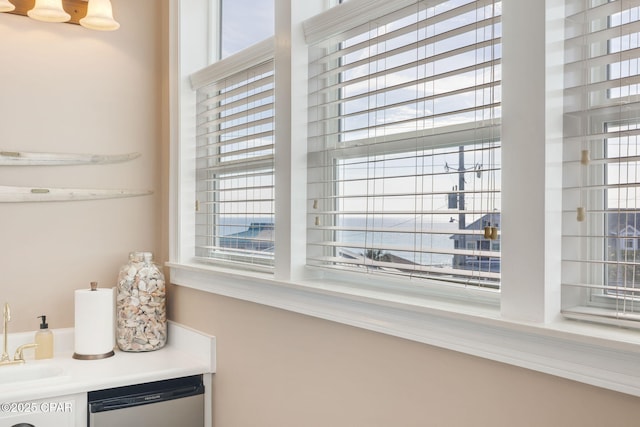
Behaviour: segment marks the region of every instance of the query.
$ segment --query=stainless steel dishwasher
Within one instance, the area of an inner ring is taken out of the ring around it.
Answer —
[[[204,386],[202,380],[202,375],[193,376],[102,390],[88,393],[88,427],[114,427],[204,427]]]

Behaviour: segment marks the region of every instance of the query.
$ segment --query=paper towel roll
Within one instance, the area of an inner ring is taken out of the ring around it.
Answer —
[[[75,306],[74,359],[98,359],[112,356],[115,343],[114,320],[114,288],[101,288],[96,290],[82,289],[75,291]]]

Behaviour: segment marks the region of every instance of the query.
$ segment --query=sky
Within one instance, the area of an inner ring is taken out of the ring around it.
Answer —
[[[274,0],[222,0],[222,59],[247,47],[274,35]]]

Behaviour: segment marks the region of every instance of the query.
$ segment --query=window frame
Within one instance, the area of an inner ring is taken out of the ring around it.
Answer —
[[[334,163],[372,156],[384,156],[390,152],[370,153],[366,146],[359,146],[346,149],[350,154],[345,154],[333,152],[324,152],[312,153],[319,155],[311,157],[322,157],[326,156],[328,163]],[[412,282],[416,286],[425,286],[440,285],[448,283],[462,283],[472,279],[472,275],[465,281],[457,277],[453,280],[448,281],[444,280],[440,281],[431,277],[418,277],[416,276]],[[500,286],[498,284],[491,282],[490,284],[478,285],[469,285],[468,290],[469,294],[480,294],[489,288],[494,289]],[[341,267],[317,265],[311,264],[307,262],[305,268],[310,271],[314,270],[323,271],[340,270]],[[443,147],[435,146],[430,146],[426,144],[418,148],[412,147],[406,147],[407,152],[437,150]],[[332,198],[337,196],[337,193],[323,194],[310,194],[308,199],[312,200],[319,198]],[[476,252],[480,250],[477,245],[477,241],[471,242],[467,241],[465,250]],[[365,273],[368,281],[379,281],[383,284],[385,279],[379,278],[377,274]],[[310,227],[312,227],[316,212],[310,208],[307,214]],[[478,140],[477,144],[491,144],[497,142],[493,140]],[[332,275],[336,280],[340,280],[341,271]],[[309,160],[309,168],[315,167],[313,160]],[[351,271],[358,275],[355,269],[344,269],[343,271]],[[327,174],[334,173],[341,166],[336,166],[335,169]],[[314,202],[310,202],[307,206],[312,206]],[[309,240],[309,229],[306,236]],[[471,143],[466,146],[472,146],[475,144]],[[493,244],[495,241],[487,240]],[[409,281],[412,277],[406,277]],[[328,168],[324,167],[325,173]],[[469,247],[470,243],[474,247]]]
[[[235,81],[239,79],[243,83],[251,80],[250,76],[257,70],[271,81],[273,73],[273,38],[269,38],[245,50],[232,61],[221,60],[189,76],[192,86],[197,93],[210,91],[209,85],[226,88],[227,78],[235,85]],[[224,267],[227,262],[236,264],[241,268],[269,272],[273,267],[273,251],[261,257],[261,253],[248,250],[225,251],[224,247],[217,242],[206,243],[213,250],[220,251],[219,255],[199,256],[199,260],[204,263],[218,264]],[[274,178],[273,166],[274,164],[273,121],[271,116],[267,116],[268,123],[262,123],[268,129],[266,137],[270,144],[257,144],[261,150],[268,151],[268,155],[262,155],[258,165],[250,163],[247,167],[238,167],[234,163],[232,173],[214,163],[206,166],[208,178],[216,178],[216,168],[221,177],[231,173],[238,175],[239,180],[248,179],[246,174],[267,168],[271,171],[268,175],[272,182]],[[199,227],[202,227],[202,218],[213,227],[221,227],[222,222],[216,208],[207,208],[206,203],[216,202],[210,199],[218,197],[218,189],[210,188],[211,184],[207,183],[208,179],[201,183],[196,176],[196,182],[208,188],[197,192],[196,209],[196,216],[201,215]],[[252,142],[254,138],[261,139],[265,136],[255,136],[263,132],[250,132],[254,127],[256,120],[250,119],[246,122],[248,142]],[[273,98],[268,87],[272,82],[262,82],[259,87],[260,91],[257,95],[262,100]],[[217,147],[214,156],[222,157],[219,146],[227,146],[216,137],[215,142],[204,145],[209,151],[211,146]],[[223,117],[199,123],[200,118],[196,129],[200,130],[203,124],[210,128],[212,120],[217,126],[225,121]],[[245,103],[245,99],[249,99],[248,92],[240,92],[241,107],[248,107],[251,103]],[[206,158],[213,156],[207,152],[206,156],[196,155],[196,161],[210,163]],[[221,238],[215,232],[199,237],[214,240]],[[245,208],[252,219],[258,214],[257,210],[250,210],[249,202]],[[224,112],[226,107],[215,105],[210,111]],[[264,194],[256,202],[273,203],[272,199],[264,199]],[[236,151],[232,149],[230,154],[243,155],[243,150]],[[272,101],[267,101],[270,113],[274,110]],[[242,187],[233,187],[232,191],[243,191]],[[268,196],[274,192],[273,182]],[[247,160],[255,160],[251,156],[247,156]],[[223,135],[219,128],[215,132]],[[196,153],[203,147],[197,146]],[[238,107],[234,101],[231,107]],[[246,110],[252,115],[250,107]],[[269,215],[274,216],[271,208]],[[244,91],[242,85],[239,90]],[[217,93],[213,98],[221,95]]]
[[[189,147],[194,136],[189,75],[205,66],[208,47],[202,40],[208,33],[209,25],[195,25],[209,0],[170,0],[170,110],[171,122],[170,173],[170,255],[167,263],[172,284],[249,301],[501,362],[629,394],[640,396],[640,368],[636,362],[640,351],[640,336],[629,330],[566,320],[560,316],[560,231],[562,220],[561,167],[555,160],[562,149],[562,110],[556,94],[564,83],[556,71],[563,63],[562,49],[552,49],[563,38],[564,8],[553,3],[503,0],[503,69],[503,208],[501,245],[503,250],[502,292],[476,292],[464,287],[421,286],[394,279],[373,280],[369,276],[340,274],[305,266],[304,243],[300,254],[298,221],[303,218],[302,230],[306,229],[306,156],[293,141],[304,140],[306,122],[305,115],[306,43],[300,29],[323,20],[357,18],[375,5],[388,6],[389,0],[350,0],[321,15],[323,3],[276,0],[276,41],[276,62],[277,78],[292,81],[291,87],[278,93],[276,120],[293,123],[280,137],[284,139],[284,156],[276,159],[276,185],[283,183],[287,197],[276,206],[281,227],[276,226],[278,243],[275,274],[269,275],[194,264],[190,252],[190,213],[193,209],[192,174]],[[520,175],[545,178],[528,182],[531,191],[524,197]],[[530,246],[526,257],[519,255],[522,241]],[[519,48],[518,40],[528,43],[526,52]],[[529,80],[532,71],[541,78]],[[517,117],[528,117],[527,121],[518,122]],[[519,227],[523,220],[530,227]]]
[[[606,237],[585,249],[590,251],[592,262],[585,266],[583,270],[577,271],[567,268],[573,275],[569,281],[573,280],[581,274],[595,276],[601,278],[594,281],[600,288],[591,289],[579,286],[573,294],[563,289],[563,297],[565,301],[562,312],[564,316],[570,319],[582,320],[631,328],[638,333],[640,328],[640,314],[636,312],[619,312],[615,306],[621,305],[625,302],[612,294],[608,294],[607,267],[604,262],[608,261],[606,253]],[[591,210],[598,211],[606,208],[606,194],[607,188],[590,195],[585,206],[587,211]],[[591,117],[593,128],[601,129],[604,133],[607,126],[620,120],[617,115],[606,114]],[[607,220],[601,221],[592,221],[585,224],[591,235],[603,235],[608,227]],[[606,164],[596,173],[592,173],[587,184],[598,185],[608,185],[606,178]],[[591,155],[607,158],[606,149],[607,143],[606,138],[601,141],[602,149]],[[637,242],[635,238],[625,238],[620,240],[619,244],[626,244],[631,241],[637,248]],[[571,219],[572,227],[577,223],[574,215]],[[578,249],[570,246],[573,251]]]
[[[612,56],[629,52],[633,49],[612,49],[617,44],[612,41],[628,35],[626,31],[638,23],[637,19],[626,23],[632,24],[625,28],[621,14],[617,25],[613,23],[613,17],[623,6],[610,0],[604,0],[588,5],[568,2],[572,8],[567,15],[573,15],[567,26],[569,32],[567,73],[569,77],[566,91],[570,99],[567,124],[568,148],[565,153],[566,190],[564,196],[568,202],[566,208],[573,209],[579,205],[588,212],[593,211],[595,220],[576,221],[575,215],[571,218],[565,218],[564,232],[567,236],[564,243],[571,251],[565,251],[566,263],[563,290],[563,315],[569,318],[611,324],[640,330],[640,313],[627,310],[628,300],[617,296],[610,290],[608,262],[614,261],[607,252],[609,221],[608,214],[616,212],[607,205],[607,194],[616,184],[607,183],[608,165],[575,160],[577,142],[581,143],[579,149],[590,151],[589,157],[596,159],[608,158],[608,142],[609,127],[632,122],[637,126],[638,120],[632,116],[637,109],[637,93],[626,105],[624,111],[614,112],[612,99],[622,97],[614,95],[616,88],[608,88],[604,91],[598,89],[599,84],[625,80],[621,69],[616,73],[612,68],[618,63]],[[575,240],[584,236],[601,237],[592,239],[582,248],[578,248]],[[576,64],[587,64],[588,69],[580,68],[581,78],[576,75]],[[575,100],[585,96],[589,96],[589,102],[580,105]],[[600,58],[604,63],[589,65]],[[575,268],[577,262],[582,262],[585,267]],[[627,244],[628,240],[621,240],[616,245]],[[637,13],[639,4],[625,6],[635,8]],[[618,27],[621,35],[613,34]],[[625,61],[637,61],[637,58],[629,58]],[[593,192],[585,187],[594,186]],[[602,18],[601,13],[606,13],[606,19]]]
[[[443,219],[455,214],[469,225],[499,210],[499,161],[495,167],[491,158],[500,153],[500,2],[485,1],[477,3],[466,0],[438,10],[429,3],[411,4],[359,26],[348,20],[346,26],[329,24],[336,34],[310,44],[310,70],[309,199],[313,207],[309,212],[309,263],[327,268],[365,270],[373,277],[377,274],[406,276],[416,280],[438,280],[493,288],[500,287],[496,272],[458,261],[480,256],[480,243],[459,247],[442,243],[429,249],[414,240],[399,238],[404,249],[381,248],[399,257],[372,261],[368,252],[389,244],[387,240],[353,242],[355,218],[366,218],[386,224],[379,227],[371,223],[356,226],[359,235],[386,236],[394,217],[408,220],[418,217],[439,230],[422,229],[417,240],[438,238],[445,227]],[[466,212],[437,207],[442,193],[451,190],[441,183],[453,178],[461,193],[471,168],[461,172],[444,165],[454,165],[466,156],[489,170],[467,185]],[[395,200],[413,198],[407,189],[396,184],[395,195],[384,191],[373,194],[365,183],[351,193],[347,187],[358,186],[360,178],[344,179],[337,172],[356,173],[365,169],[376,176],[367,182],[384,187],[393,181],[405,180],[406,186],[421,186],[412,200],[423,207],[399,207]],[[384,168],[387,162],[394,163],[395,156],[417,164],[395,175]],[[431,267],[428,261],[433,255],[444,262],[444,269]],[[380,204],[391,205],[396,212],[388,216]],[[441,97],[454,107],[444,108],[437,103]],[[452,58],[461,58],[465,65],[452,66]],[[346,214],[338,205],[342,202],[350,204]],[[452,75],[465,84],[452,84]],[[405,263],[417,262],[413,272]],[[443,251],[452,251],[447,262]],[[381,81],[392,81],[387,88]],[[402,108],[417,110],[410,114]],[[463,251],[475,252],[472,257]],[[482,246],[490,247],[488,239]],[[462,146],[465,154],[458,153]]]

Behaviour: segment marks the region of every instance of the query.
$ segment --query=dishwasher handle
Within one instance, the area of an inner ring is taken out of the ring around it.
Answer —
[[[89,402],[89,408],[91,413],[101,412],[129,407],[138,406],[152,403],[166,401],[200,394],[204,393],[204,386],[200,384],[198,385],[187,386],[166,390],[160,390],[156,392],[152,392],[128,395],[97,400]]]

